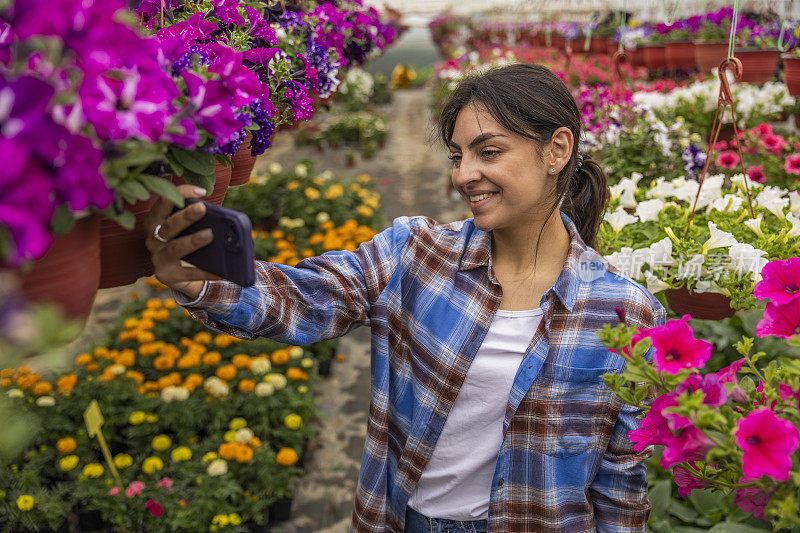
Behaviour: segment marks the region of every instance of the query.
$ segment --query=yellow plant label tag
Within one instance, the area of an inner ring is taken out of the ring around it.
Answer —
[[[119,487],[122,488],[123,484],[111,456],[107,443],[101,430],[104,420],[98,404],[96,400],[92,400],[84,413],[84,417],[89,437],[97,437],[103,455]]]

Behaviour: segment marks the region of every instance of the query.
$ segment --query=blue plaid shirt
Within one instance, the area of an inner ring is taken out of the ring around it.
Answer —
[[[472,219],[442,225],[426,217],[402,217],[354,252],[337,251],[302,260],[294,267],[258,261],[255,285],[246,289],[226,281],[207,282],[199,298],[191,303],[176,292],[177,301],[213,329],[248,340],[261,335],[296,346],[340,336],[359,324],[372,328],[372,389],[367,432],[350,530],[361,532],[403,531],[406,505],[431,454],[472,361],[503,298],[491,262],[491,234],[475,228]],[[626,435],[639,425],[636,410],[622,403],[602,382],[603,373],[622,371],[625,360],[605,348],[594,333],[606,323],[618,323],[617,307],[623,309],[629,324],[647,328],[665,323],[665,311],[654,296],[610,267],[596,271],[586,267],[602,262],[601,256],[582,241],[573,222],[561,213],[571,237],[569,253],[560,276],[539,302],[544,314],[515,377],[506,408],[503,435],[490,490],[488,531],[644,531],[649,511],[644,460],[652,450],[635,453]]]

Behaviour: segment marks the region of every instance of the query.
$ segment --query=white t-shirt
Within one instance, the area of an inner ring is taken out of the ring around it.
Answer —
[[[486,336],[471,365],[455,402],[450,411],[434,450],[408,503],[411,508],[429,517],[457,520],[476,520],[488,517],[491,483],[497,459],[502,443],[502,428],[510,391],[517,371],[542,317],[542,309],[519,311],[497,310]]]

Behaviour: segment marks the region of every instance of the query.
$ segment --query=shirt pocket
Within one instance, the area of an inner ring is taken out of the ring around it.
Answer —
[[[537,412],[533,416],[541,416],[543,438],[533,440],[540,442],[540,452],[553,457],[570,457],[585,454],[588,460],[598,451],[608,432],[609,423],[613,428],[615,408],[615,395],[605,384],[602,375],[618,370],[613,368],[587,368],[565,367],[553,365],[551,378],[543,380],[530,391],[533,395],[540,395],[541,401],[535,402]]]

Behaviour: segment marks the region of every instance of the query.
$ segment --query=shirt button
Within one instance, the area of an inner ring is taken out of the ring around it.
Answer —
[[[498,488],[503,486],[504,484],[504,480],[502,477],[498,482],[497,487],[498,485]]]

